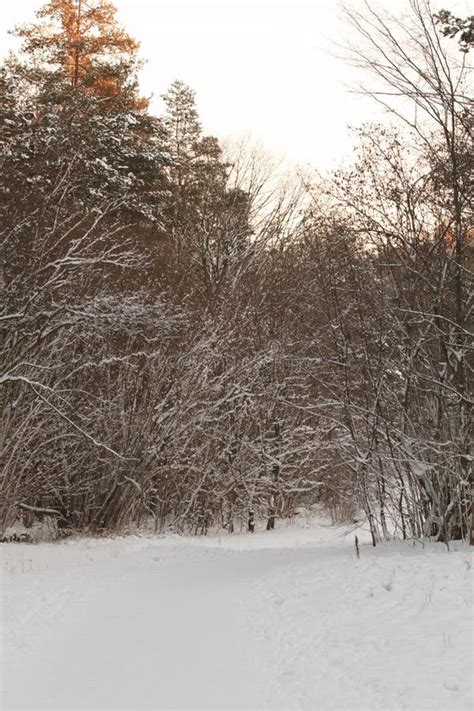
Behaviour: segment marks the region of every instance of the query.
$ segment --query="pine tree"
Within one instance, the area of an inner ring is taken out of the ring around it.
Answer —
[[[119,27],[115,17],[116,9],[109,0],[50,0],[37,14],[38,22],[16,28],[14,34],[24,40],[23,52],[31,57],[39,66],[47,67],[56,84],[62,80],[65,89],[95,96],[111,104],[116,104],[121,101],[131,108],[146,108],[147,101],[137,96],[137,87],[133,72],[137,64],[138,43]]]
[[[166,112],[164,118],[164,124],[168,133],[168,147],[173,158],[174,165],[192,160],[192,155],[195,144],[201,136],[201,127],[195,103],[195,92],[182,81],[175,80],[163,97],[166,107]]]
[[[242,191],[229,188],[229,170],[231,166],[224,160],[219,142],[215,137],[203,135],[195,102],[195,92],[181,81],[175,81],[163,97],[166,105],[166,112],[163,119],[167,132],[167,147],[170,158],[169,176],[172,197],[168,217],[168,231],[181,264],[186,264],[187,278],[190,274],[198,277],[202,294],[209,299],[222,289],[231,262],[240,257],[250,234],[248,196]]]
[[[53,181],[66,164],[69,172],[69,184],[76,200],[87,209],[108,202],[120,203],[122,209],[160,225],[166,188],[163,148],[164,130],[159,120],[146,113],[148,102],[139,96],[137,74],[137,43],[117,26],[114,6],[107,0],[50,0],[37,14],[38,22],[15,29],[15,34],[23,39],[22,61],[17,63],[17,71],[25,86],[33,110],[36,142],[41,146],[42,160],[30,167],[37,175],[37,182],[43,184]]]

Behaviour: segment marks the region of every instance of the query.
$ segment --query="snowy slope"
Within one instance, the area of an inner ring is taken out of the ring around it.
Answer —
[[[29,546],[10,544],[0,546],[2,617],[2,708],[69,709],[331,709],[354,711],[440,709],[444,711],[471,708],[472,556],[462,543],[447,552],[444,546],[392,542],[374,550],[367,544],[361,545],[361,559],[354,557],[353,535],[343,536],[338,528],[323,527],[285,528],[269,533],[188,539],[175,536],[70,542],[66,544]]]

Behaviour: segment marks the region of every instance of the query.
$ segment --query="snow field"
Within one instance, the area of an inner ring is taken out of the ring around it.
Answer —
[[[375,548],[362,542],[360,560],[355,557],[352,534],[326,525],[281,528],[272,533],[194,538],[175,536],[72,541],[57,545],[3,544],[0,548],[2,619],[2,709],[300,709],[345,711],[454,710],[472,708],[472,557],[468,547],[457,543],[449,553],[443,545],[394,542]]]

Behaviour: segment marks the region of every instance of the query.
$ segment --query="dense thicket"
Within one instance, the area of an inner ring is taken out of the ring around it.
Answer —
[[[470,451],[472,344],[469,337],[472,300],[472,108],[464,80],[466,52],[460,67],[427,4],[412,0],[412,25],[389,23],[372,11],[348,17],[365,45],[352,51],[354,60],[378,78],[376,95],[402,120],[398,128],[362,127],[356,160],[335,174],[279,189],[256,154],[241,146],[237,156],[226,158],[216,138],[203,134],[192,90],[177,80],[164,95],[166,114],[155,118],[137,89],[137,45],[117,24],[109,0],[49,0],[32,25],[16,30],[24,42],[22,52],[5,60],[0,69],[1,266],[0,365],[1,434],[0,439],[0,525],[3,531],[21,516],[29,523],[46,515],[63,531],[115,530],[143,524],[204,533],[213,526],[254,528],[256,518],[265,516],[271,529],[277,516],[291,516],[302,503],[322,502],[336,519],[366,514],[375,543],[395,531],[405,537],[434,536],[444,541],[469,535],[471,458]],[[405,97],[400,105],[389,101],[394,95]]]

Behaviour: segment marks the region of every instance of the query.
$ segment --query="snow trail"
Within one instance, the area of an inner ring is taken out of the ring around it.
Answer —
[[[0,549],[2,572],[2,709],[305,709],[357,711],[440,709],[447,711],[472,707],[471,666],[471,626],[472,557],[464,545],[449,553],[442,546],[393,543],[373,550],[364,544],[358,561],[351,546],[328,530],[311,542],[289,530],[285,533],[198,539],[175,537],[78,542],[55,546],[4,545]]]

